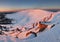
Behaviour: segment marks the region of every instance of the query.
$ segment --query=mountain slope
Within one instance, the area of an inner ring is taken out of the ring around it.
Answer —
[[[11,25],[11,26],[15,26],[16,27],[16,26],[20,26],[21,25],[21,26],[25,26],[26,25],[26,27],[31,27],[32,26],[32,23],[34,23],[39,21],[42,21],[45,20],[49,22],[46,22],[46,24],[50,24],[51,25],[51,24],[55,24],[55,26],[54,27],[52,27],[52,29],[49,30],[46,30],[47,31],[41,32],[37,34],[37,37],[35,37],[34,35],[32,35],[29,37],[30,39],[23,39],[23,40],[20,40],[21,39],[13,38],[13,37],[7,36],[7,37],[4,36],[4,37],[2,37],[2,38],[5,38],[3,40],[7,40],[9,42],[9,39],[10,41],[16,41],[16,42],[60,42],[60,36],[59,36],[60,35],[59,31],[60,32],[60,19],[59,18],[60,18],[60,12],[56,12],[56,13],[48,12],[49,11],[39,10],[39,9],[36,10],[34,9],[34,10],[23,10],[23,11],[19,11],[20,12],[14,13],[14,14],[7,14],[6,17],[11,19],[14,19],[14,21],[13,21],[15,24]],[[52,16],[51,16],[51,13],[52,13]],[[15,22],[14,21],[15,21]],[[44,23],[45,24],[45,23]],[[7,25],[8,26],[8,25]],[[19,28],[20,28],[20,27]],[[31,38],[30,37],[31,37]],[[1,39],[1,38],[0,39]],[[12,38],[13,38],[13,39]]]
[[[7,14],[6,17],[12,19],[13,19],[15,20],[11,22],[15,23],[16,26],[16,24],[19,25],[24,25],[34,23],[39,21],[43,21],[44,17],[46,22],[48,19],[49,18],[50,18],[49,22],[51,20],[53,16],[54,16],[52,12],[44,11],[45,10],[35,9],[27,9],[29,10],[25,10],[12,14]],[[51,12],[52,13],[52,17],[49,16],[51,16]]]

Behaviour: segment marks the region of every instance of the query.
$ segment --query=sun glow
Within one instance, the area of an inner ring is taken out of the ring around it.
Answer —
[[[0,8],[0,12],[5,12],[8,11],[6,12],[11,11],[20,10],[16,8]]]

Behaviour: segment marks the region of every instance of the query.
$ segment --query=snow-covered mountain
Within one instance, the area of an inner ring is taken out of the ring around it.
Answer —
[[[12,37],[3,35],[1,36],[0,34],[0,38],[1,40],[0,41],[3,42],[6,41],[4,42],[8,41],[6,42],[16,42],[14,41],[19,42],[60,42],[60,35],[59,37],[60,33],[59,34],[60,30],[60,18],[59,20],[60,16],[60,12],[51,12],[38,9],[28,9],[30,10],[26,10],[20,11],[12,14],[8,14],[7,13],[6,18],[14,19],[15,20],[11,22],[15,24],[11,24],[10,26],[12,26],[16,28],[16,27],[20,27],[19,28],[23,26],[24,27],[30,28],[28,27],[32,28],[32,24],[37,22],[42,21],[44,25],[45,24],[51,25],[54,24],[56,25],[54,26],[49,30],[48,29],[44,31],[37,34],[37,37],[36,37],[32,34],[31,36],[26,39],[21,40],[17,38]],[[7,26],[9,26],[8,24]],[[3,41],[3,40],[4,40],[4,41]]]
[[[15,24],[13,25],[24,25],[34,23],[39,21],[43,21],[44,18],[46,18],[45,21],[46,21],[50,20],[49,21],[53,18],[54,14],[51,12],[46,11],[38,9],[27,9],[29,10],[25,10],[17,12],[13,14],[7,14],[6,17],[12,19],[14,19],[14,21],[11,21]],[[51,15],[52,13],[52,17]],[[48,19],[49,18],[51,19]]]

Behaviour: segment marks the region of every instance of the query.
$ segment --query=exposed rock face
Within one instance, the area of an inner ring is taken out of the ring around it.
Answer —
[[[5,14],[0,14],[0,24],[13,24],[11,23],[12,19],[9,19],[5,17],[7,15]]]

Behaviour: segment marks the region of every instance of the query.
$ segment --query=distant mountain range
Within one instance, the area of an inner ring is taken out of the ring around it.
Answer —
[[[20,10],[16,10],[4,11],[0,11],[0,14],[9,14],[14,13],[19,11],[28,10],[30,9],[18,9]],[[54,12],[60,11],[60,9],[40,9],[43,10]]]
[[[57,12],[60,11],[60,9],[42,9],[44,10],[53,12]]]

